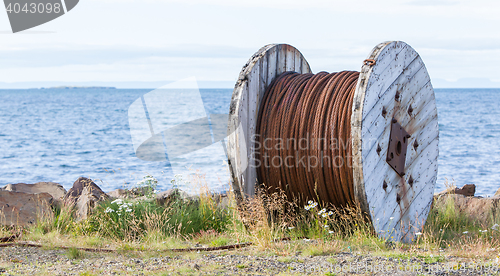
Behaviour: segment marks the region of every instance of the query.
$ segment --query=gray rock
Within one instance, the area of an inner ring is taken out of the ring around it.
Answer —
[[[179,189],[169,189],[169,190],[161,192],[157,194],[156,195],[156,201],[158,205],[167,205],[169,204],[176,199],[181,199],[185,200],[189,199],[189,195],[185,192]]]
[[[112,198],[116,198],[125,199],[129,198],[130,194],[130,192],[129,190],[121,189],[118,189],[111,191],[106,194]]]
[[[109,199],[111,197],[105,193],[91,180],[87,178],[81,177],[73,184],[73,186],[68,192],[65,196],[63,200],[66,206],[74,206],[77,220],[81,220],[87,218],[91,211],[99,202],[104,201]]]
[[[16,192],[4,190],[0,190],[0,224],[8,226],[29,226],[34,224],[48,216],[52,215],[51,205],[54,198],[48,193],[44,193],[32,194],[20,192]]]
[[[145,196],[151,189],[148,187],[139,187],[141,188],[124,189],[117,189],[107,193],[110,197],[114,198],[127,199],[132,199]]]
[[[35,194],[46,193],[50,194],[55,200],[62,200],[65,195],[66,195],[67,191],[63,187],[63,186],[57,183],[51,182],[37,182],[39,183],[31,184],[20,183],[14,184],[9,184],[3,187],[2,189],[7,191],[20,192],[31,194]]]

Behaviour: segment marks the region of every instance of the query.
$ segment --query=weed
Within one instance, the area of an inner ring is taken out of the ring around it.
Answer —
[[[67,251],[67,255],[69,259],[80,259],[84,257],[84,253],[82,251],[75,247],[70,247]]]

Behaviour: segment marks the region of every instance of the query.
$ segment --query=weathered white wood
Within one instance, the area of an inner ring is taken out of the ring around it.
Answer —
[[[437,174],[438,136],[437,114],[434,95],[429,76],[421,59],[411,47],[403,42],[387,42],[376,46],[368,58],[376,60],[375,66],[363,65],[355,96],[351,121],[352,131],[354,188],[357,202],[372,220],[374,229],[380,236],[395,240],[411,241],[415,232],[420,231],[429,211]],[[405,175],[401,178],[386,161],[392,118],[397,120],[410,135],[405,163]],[[416,139],[419,145],[417,148],[412,147]],[[413,112],[407,112],[411,104]],[[385,117],[381,114],[383,110],[387,111]],[[396,102],[396,92],[400,96]],[[412,184],[408,183],[411,176]],[[383,188],[384,180],[387,186]],[[400,201],[395,200],[399,197]]]
[[[229,112],[228,141],[227,148],[233,189],[238,196],[254,196],[257,179],[257,174],[255,160],[253,157],[254,151],[254,146],[252,142],[252,138],[255,134],[259,106],[267,86],[280,74],[286,71],[295,71],[301,73],[310,73],[311,71],[308,63],[299,51],[290,45],[282,44],[272,44],[264,47],[254,54],[243,68],[241,72],[237,83],[234,89]]]

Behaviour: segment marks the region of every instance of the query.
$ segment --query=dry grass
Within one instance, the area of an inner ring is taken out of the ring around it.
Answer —
[[[306,256],[329,255],[341,252],[354,252],[405,258],[416,256],[429,259],[450,255],[491,260],[499,257],[500,247],[500,227],[493,226],[500,221],[498,217],[492,216],[487,224],[456,209],[452,197],[433,206],[423,232],[413,244],[395,243],[390,244],[373,233],[363,214],[354,206],[340,209],[314,202],[308,202],[308,206],[299,206],[296,201],[288,199],[283,191],[271,193],[264,189],[260,190],[255,197],[237,204],[233,193],[228,194],[229,204],[222,206],[219,199],[214,198],[206,187],[201,190],[198,200],[190,202],[178,198],[166,206],[159,206],[153,201],[145,201],[124,207],[134,209],[117,216],[119,204],[107,202],[96,208],[88,220],[77,222],[74,218],[72,210],[68,208],[56,209],[53,215],[47,215],[34,227],[26,229],[22,240],[38,242],[48,247],[61,246],[106,248],[119,249],[122,253],[133,250],[156,251],[163,251],[170,248],[182,248],[199,246],[214,247],[251,241],[255,246],[245,250],[245,254],[259,254],[289,257],[299,255]],[[0,230],[1,236],[7,236],[15,230],[3,226]],[[106,212],[109,208],[114,208],[114,212]]]

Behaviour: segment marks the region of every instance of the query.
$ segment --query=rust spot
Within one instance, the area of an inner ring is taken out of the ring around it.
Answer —
[[[387,114],[387,111],[385,107],[383,107],[382,112],[382,116],[385,118]]]
[[[384,179],[383,184],[383,189],[386,190],[388,186],[386,181]]]
[[[401,92],[397,91],[395,96],[395,100],[399,102],[400,98],[400,93]]]
[[[380,156],[380,153],[382,149],[381,148],[379,144],[378,143],[376,151],[379,156]]]
[[[413,109],[411,105],[410,105],[408,109],[408,113],[411,117],[413,110]]]

